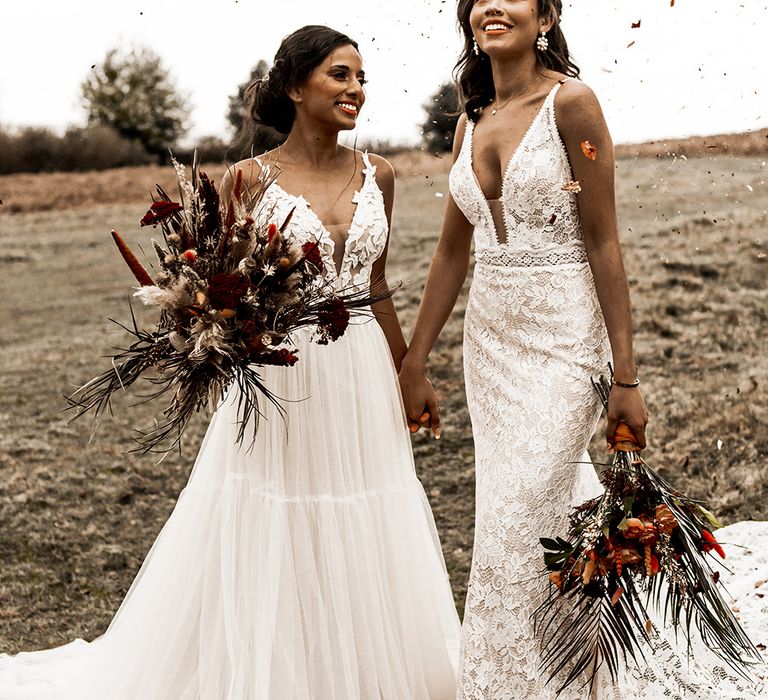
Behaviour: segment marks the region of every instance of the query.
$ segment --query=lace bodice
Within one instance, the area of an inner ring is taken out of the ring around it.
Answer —
[[[450,173],[450,187],[453,198],[468,220],[475,228],[475,253],[477,261],[493,264],[531,267],[569,262],[582,262],[586,260],[579,221],[576,194],[562,188],[573,179],[570,163],[556,124],[554,102],[560,83],[551,90],[508,163],[503,174],[501,199],[506,230],[506,243],[499,243],[490,208],[474,172],[472,159],[474,123],[468,120],[459,155]]]
[[[279,224],[283,222],[291,210],[295,207],[287,232],[301,242],[317,241],[325,266],[326,280],[335,286],[337,290],[357,291],[366,289],[370,284],[372,266],[382,253],[386,245],[389,227],[385,211],[383,196],[375,177],[376,169],[366,152],[362,156],[364,167],[364,180],[361,189],[355,192],[353,198],[356,208],[346,241],[343,257],[338,273],[334,261],[335,242],[304,196],[288,193],[275,181],[265,194],[260,210],[269,215],[269,220]]]

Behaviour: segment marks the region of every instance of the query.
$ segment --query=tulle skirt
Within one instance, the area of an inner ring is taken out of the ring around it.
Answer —
[[[264,368],[263,379],[286,407],[285,421],[267,404],[254,441],[237,445],[237,395],[226,396],[212,419],[188,483],[106,633],[90,644],[79,640],[60,648],[0,658],[0,700],[192,699],[213,700],[442,700],[454,697],[459,625],[430,507],[416,475],[394,369],[384,335],[374,321],[353,325],[342,339],[325,347],[312,344],[307,334],[299,337],[299,362],[294,368]]]

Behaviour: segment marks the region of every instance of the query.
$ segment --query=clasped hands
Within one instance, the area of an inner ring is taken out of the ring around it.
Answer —
[[[399,373],[399,379],[404,408],[410,432],[415,433],[422,427],[433,432],[435,439],[439,439],[441,434],[439,401],[435,390],[427,376],[425,368],[407,366],[405,362]]]

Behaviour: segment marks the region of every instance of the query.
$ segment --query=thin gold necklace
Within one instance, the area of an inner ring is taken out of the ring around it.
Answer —
[[[349,180],[344,186],[327,209],[325,215],[329,214],[333,209],[336,204],[352,183],[357,172],[357,155],[353,152],[354,169],[352,175]],[[307,200],[302,195],[302,198],[317,219],[323,229],[328,230],[321,217]],[[281,169],[279,165],[282,144],[278,144],[276,151],[275,166],[278,170],[279,173]]]
[[[536,77],[523,91],[512,96],[505,101],[501,106],[495,107],[491,110],[491,116],[493,116],[499,111],[505,107],[513,100],[523,95],[538,81]]]

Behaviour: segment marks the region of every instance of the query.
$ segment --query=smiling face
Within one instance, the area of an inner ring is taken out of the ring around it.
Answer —
[[[491,56],[530,51],[534,51],[536,39],[542,31],[547,31],[551,26],[551,20],[546,17],[538,17],[538,0],[475,0],[469,14],[469,24],[480,50]]]
[[[357,118],[365,101],[365,75],[360,54],[353,45],[343,45],[333,50],[311,73],[303,83],[289,91],[290,98],[294,101],[297,119],[308,119],[339,130],[347,130],[355,128]]]

